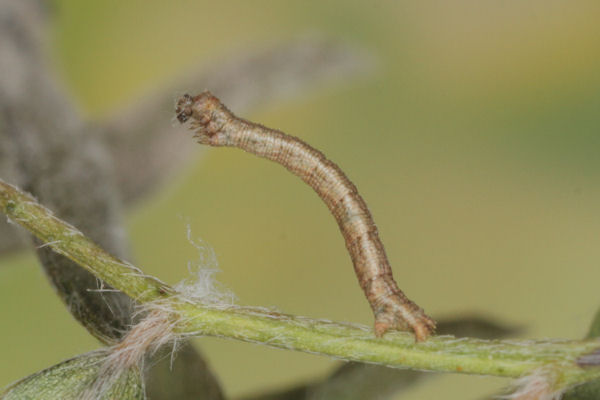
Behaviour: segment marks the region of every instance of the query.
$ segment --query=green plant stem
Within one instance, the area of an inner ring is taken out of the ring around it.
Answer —
[[[541,368],[550,368],[558,376],[556,384],[564,387],[600,378],[600,368],[581,368],[574,362],[578,357],[600,348],[597,340],[568,341],[564,340],[525,341],[506,340],[458,339],[451,336],[436,336],[417,344],[411,334],[399,332],[388,333],[384,338],[375,338],[371,330],[365,327],[287,315],[254,308],[234,307],[212,307],[196,303],[177,295],[175,291],[155,278],[147,276],[131,265],[112,256],[94,244],[76,229],[55,217],[30,196],[0,180],[0,207],[12,221],[19,223],[57,252],[68,257],[114,287],[141,302],[165,302],[177,316],[176,332],[185,335],[209,335],[263,344],[273,347],[324,355],[340,359],[372,363],[393,367],[511,377],[520,377]]]
[[[249,342],[262,343],[274,347],[297,350],[330,356],[346,360],[358,361],[403,368],[512,377],[518,377],[545,366],[559,366],[564,379],[571,383],[588,379],[592,376],[600,376],[600,369],[583,370],[575,365],[574,361],[578,355],[587,353],[599,347],[598,341],[583,341],[549,340],[539,341],[521,340],[488,340],[469,338],[458,339],[452,336],[435,336],[422,343],[415,343],[413,335],[402,332],[387,333],[384,338],[376,338],[371,329],[354,325],[287,315],[248,308],[212,309],[191,304],[178,304],[177,308],[183,317],[179,330],[183,332],[196,332],[200,334],[231,338]]]
[[[79,230],[54,216],[52,212],[37,202],[32,196],[21,191],[17,188],[0,180],[0,207],[10,220],[22,226],[56,252],[69,258],[107,283],[127,294],[139,302],[145,302],[167,297],[172,290],[169,286],[150,276],[144,275],[142,271],[132,265],[109,254],[82,234]]]

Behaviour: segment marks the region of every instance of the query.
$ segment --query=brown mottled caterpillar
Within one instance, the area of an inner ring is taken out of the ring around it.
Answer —
[[[345,239],[346,246],[351,256],[359,282],[369,302],[375,317],[375,336],[382,336],[388,329],[413,330],[417,341],[424,341],[435,330],[435,322],[418,306],[406,297],[394,281],[390,265],[376,227],[365,202],[358,193],[356,188],[336,164],[326,158],[324,154],[295,137],[283,133],[237,117],[232,113],[214,96],[207,91],[194,97],[187,95],[178,100],[176,111],[178,120],[182,123],[192,119],[191,126],[199,143],[214,146],[237,147],[261,157],[277,162],[299,177],[315,190],[333,214]]]

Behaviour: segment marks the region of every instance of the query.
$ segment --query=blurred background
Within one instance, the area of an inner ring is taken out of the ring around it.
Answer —
[[[135,0],[84,1],[56,0],[49,4],[51,19],[47,52],[60,79],[89,119],[100,121],[120,112],[186,71],[214,67],[218,59],[292,41],[308,35],[328,38],[353,47],[368,66],[362,72],[245,110],[242,116],[299,137],[322,151],[344,169],[369,204],[401,288],[433,317],[450,317],[476,313],[524,329],[522,337],[582,338],[599,304],[600,205],[600,3],[594,1],[410,2],[382,1],[231,1],[227,2]],[[214,250],[221,271],[216,278],[237,295],[239,304],[270,306],[292,314],[370,324],[373,317],[353,274],[352,265],[335,222],[315,193],[281,167],[234,149],[197,149],[192,161],[164,185],[127,210],[126,217],[136,265],[172,284],[188,277],[187,261],[197,262],[199,254],[186,238],[186,228]],[[76,323],[50,288],[32,253],[20,252],[0,259],[0,340],[4,362],[0,364],[0,386],[75,355],[98,347],[98,342]],[[228,395],[235,396],[290,385],[323,376],[337,364],[325,358],[203,337],[193,342],[203,350]],[[500,379],[447,375],[405,392],[402,399],[447,398],[482,398],[508,382]],[[180,87],[169,94],[173,100],[183,92],[197,93],[206,87]],[[163,119],[169,123],[174,113],[166,106]]]

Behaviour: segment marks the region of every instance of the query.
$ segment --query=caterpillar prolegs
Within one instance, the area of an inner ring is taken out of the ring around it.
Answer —
[[[412,330],[417,341],[422,341],[435,331],[435,322],[418,306],[404,295],[393,279],[391,268],[374,222],[366,204],[354,185],[336,164],[326,158],[324,154],[295,137],[237,117],[208,91],[195,96],[185,95],[178,100],[176,110],[178,120],[182,123],[191,120],[190,128],[194,131],[199,143],[214,146],[237,147],[258,156],[277,162],[299,177],[316,191],[334,216],[345,239],[346,246],[351,256],[356,274],[375,316],[374,328],[376,336],[381,336],[389,329]]]

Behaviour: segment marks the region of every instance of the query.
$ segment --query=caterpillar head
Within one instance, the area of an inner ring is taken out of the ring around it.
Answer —
[[[214,96],[210,92],[206,91],[196,96],[186,94],[177,101],[176,110],[175,110],[177,119],[182,123],[184,123],[191,119],[192,123],[191,127],[195,130],[195,136],[200,143],[216,146],[224,145],[227,135],[223,128],[232,116],[225,106]]]
[[[192,114],[193,97],[189,94],[185,94],[177,101],[176,106],[175,113],[176,111],[176,116],[180,123],[185,123],[189,119]]]

